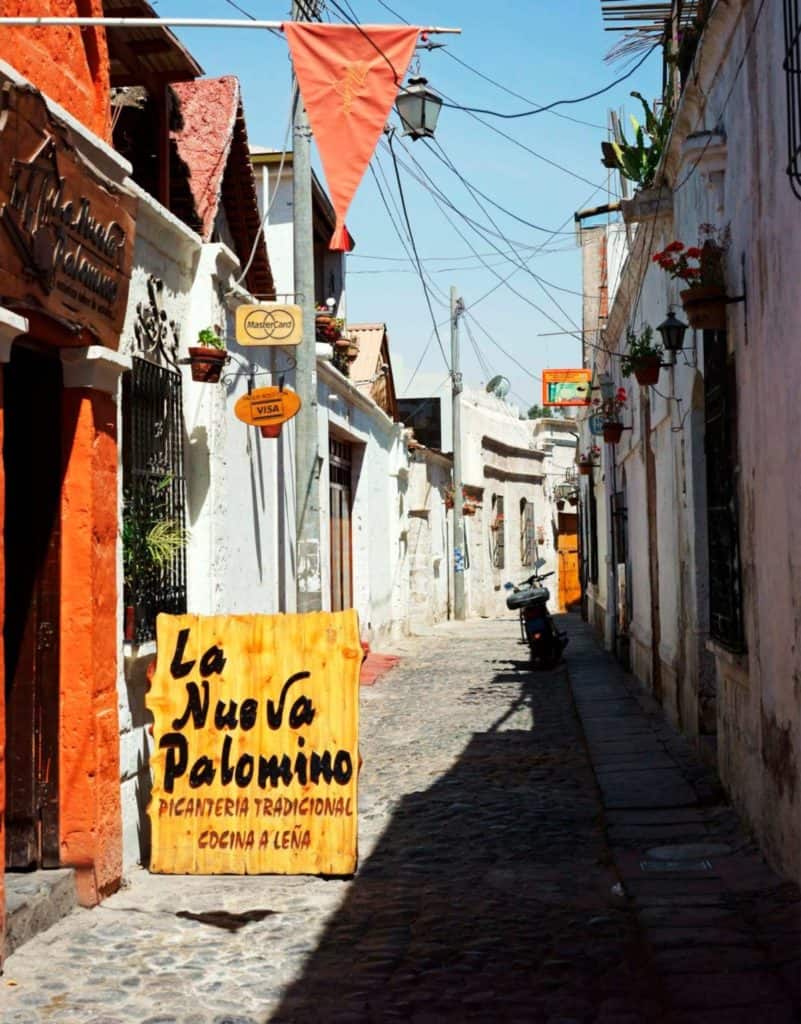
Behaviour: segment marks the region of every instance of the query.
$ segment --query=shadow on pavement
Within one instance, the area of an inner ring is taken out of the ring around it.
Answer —
[[[617,879],[609,869],[594,778],[585,753],[563,669],[533,675],[523,660],[494,662],[495,676],[460,697],[468,702],[490,702],[501,711],[490,729],[474,734],[455,765],[425,791],[406,795],[368,860],[362,864],[345,900],[271,1021],[278,1022],[391,1022],[595,1020],[600,1007],[608,1019],[661,1019],[650,968],[644,961],[630,914],[611,890]]]

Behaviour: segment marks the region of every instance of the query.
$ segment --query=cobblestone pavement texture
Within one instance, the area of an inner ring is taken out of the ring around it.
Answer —
[[[402,664],[361,694],[360,868],[353,880],[267,877],[164,877],[136,869],[123,889],[94,910],[77,910],[8,957],[0,984],[0,1020],[5,1024],[220,1024],[472,1021],[623,1024],[645,1021],[717,1024],[799,1021],[799,892],[770,871],[688,743],[667,726],[660,712],[594,643],[586,627],[571,616],[567,664],[551,672],[531,673],[513,619],[449,624],[398,644]]]

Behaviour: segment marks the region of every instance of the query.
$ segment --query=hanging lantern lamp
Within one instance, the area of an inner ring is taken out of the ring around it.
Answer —
[[[669,309],[667,317],[657,328],[661,336],[665,350],[669,352],[673,352],[680,351],[683,347],[684,336],[688,325],[678,319],[674,314],[672,309]]]
[[[404,130],[402,134],[411,136],[413,140],[425,137],[433,137],[442,104],[442,98],[428,88],[427,79],[419,74],[409,78],[407,85],[401,88],[396,100],[396,105]]]

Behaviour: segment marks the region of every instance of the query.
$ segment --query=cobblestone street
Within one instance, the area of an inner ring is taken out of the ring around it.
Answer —
[[[0,1020],[5,1024],[231,1024],[440,1021],[579,1022],[787,1022],[799,1020],[799,893],[771,873],[696,756],[573,617],[565,667],[533,675],[513,617],[445,626],[399,644],[400,665],[361,692],[360,866],[354,879],[255,877],[165,877],[134,870],[127,886],[96,909],[76,911],[9,957],[0,984]]]

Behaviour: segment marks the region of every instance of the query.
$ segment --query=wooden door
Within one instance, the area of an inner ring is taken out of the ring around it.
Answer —
[[[330,437],[329,442],[329,469],[331,556],[331,611],[340,611],[353,607],[352,578],[352,535],[351,520],[352,498],[351,480],[352,472],[352,445]]]
[[[570,513],[560,513],[558,524],[559,528],[558,539],[559,577],[559,610],[570,610],[580,603],[581,597],[581,590],[579,572],[578,541],[578,518],[576,514]]]
[[[62,472],[61,437],[61,370],[58,358],[47,358],[15,345],[4,373],[4,421],[5,512],[4,545],[6,563],[4,640],[5,646],[6,728],[6,862],[9,869],[59,865],[58,792],[60,544],[60,499]]]

